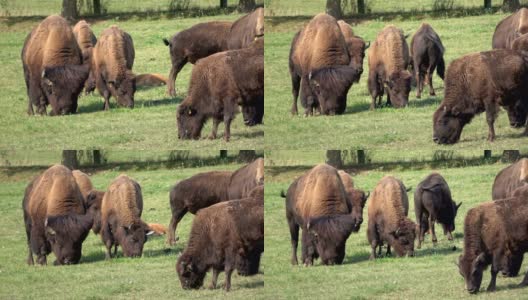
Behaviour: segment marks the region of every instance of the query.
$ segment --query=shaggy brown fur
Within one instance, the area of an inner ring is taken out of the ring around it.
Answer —
[[[29,252],[27,261],[29,265],[33,265],[33,254],[37,254],[37,263],[46,265],[46,257],[52,249],[57,258],[55,264],[63,264],[78,263],[81,256],[82,244],[93,222],[93,217],[85,214],[86,210],[83,204],[83,198],[75,179],[69,169],[61,165],[54,165],[37,177],[27,186],[23,202],[24,219],[26,228],[28,247]]]
[[[239,49],[247,47],[256,39],[264,36],[264,8],[257,8],[252,12],[240,18],[232,24],[230,30],[228,39],[227,44],[228,49],[232,50]]]
[[[166,85],[167,82],[167,78],[160,74],[140,74],[136,76],[136,86],[139,87],[149,87]]]
[[[494,181],[492,189],[492,198],[493,200],[509,198],[513,196],[513,191],[520,187],[528,184],[528,158],[523,158],[515,163],[505,168],[498,173]]]
[[[101,191],[95,190],[93,186],[89,176],[79,170],[73,170],[72,173],[81,192],[83,196],[83,203],[85,208],[91,207],[92,211],[93,219],[93,224],[92,228],[94,233],[97,234],[100,232],[101,224],[101,211],[102,201],[105,192]]]
[[[228,199],[239,199],[243,198],[248,197],[249,193],[256,187],[264,184],[264,158],[259,158],[254,161],[248,165],[244,166],[237,170],[232,174],[228,190]]]
[[[88,175],[79,170],[73,170],[72,173],[84,199],[86,199],[88,195],[93,189],[93,185]]]
[[[387,102],[397,108],[407,106],[410,87],[411,74],[406,70],[410,61],[408,45],[401,29],[399,29],[392,25],[388,25],[379,33],[376,39],[371,45],[368,55],[369,72],[368,85],[369,90],[372,97],[371,109],[375,109],[376,105],[376,99],[378,99],[378,106],[381,106],[381,102],[385,87],[388,91]]]
[[[345,189],[347,196],[349,209],[352,216],[356,221],[354,231],[359,231],[361,225],[363,221],[363,210],[367,200],[370,194],[365,194],[364,191],[354,188],[354,182],[351,176],[343,170],[339,170],[338,173]]]
[[[228,194],[228,190],[233,172],[225,171],[215,171],[211,172],[200,173],[181,181],[171,189],[169,197],[172,215],[168,231],[167,242],[170,246],[176,243],[175,232],[178,224],[187,212],[195,214],[201,209],[210,206],[219,202],[229,200]]]
[[[494,291],[496,287],[496,278],[499,271],[506,267],[508,262],[515,256],[521,256],[528,251],[528,196],[516,197],[483,203],[469,210],[464,221],[464,249],[459,258],[459,270],[465,280],[468,292],[475,293],[479,291],[482,280],[482,274],[487,265],[491,264],[491,279],[486,291]],[[528,272],[520,285],[524,286],[528,285]]]
[[[337,22],[343,35],[345,39],[354,37],[355,35],[353,30],[351,26],[343,20],[342,20],[337,21]]]
[[[414,222],[407,217],[408,213],[408,199],[405,187],[401,181],[391,176],[385,176],[380,180],[372,194],[371,200],[368,205],[368,225],[367,236],[372,249],[370,259],[376,259],[376,247],[379,247],[378,256],[381,255],[381,249],[384,240],[388,245],[387,254],[390,254],[390,247],[393,247],[396,252],[397,256],[410,255],[414,255],[414,243],[416,226]]]
[[[495,137],[494,123],[499,110],[499,106],[503,106],[509,111],[510,123],[517,123],[516,119],[512,120],[511,111],[515,112],[518,102],[527,107],[528,101],[528,57],[512,50],[499,49],[490,51],[469,54],[455,60],[449,65],[445,82],[445,97],[433,116],[433,139],[436,143],[447,144],[457,143],[460,138],[463,127],[471,121],[474,116],[485,111],[488,125],[488,140],[493,141]],[[524,133],[524,135],[528,135],[528,124]],[[523,117],[526,121],[526,112]]]
[[[91,68],[92,64],[93,49],[97,42],[97,40],[91,29],[89,24],[84,20],[80,20],[73,28],[73,33],[76,39],[80,49],[82,53],[82,63],[87,66]],[[90,74],[87,80],[84,85],[85,93],[91,93],[95,88],[95,81],[94,76],[92,71],[90,69]]]
[[[346,43],[350,59],[350,66],[354,68],[359,74],[355,82],[359,82],[360,77],[363,71],[363,62],[365,54],[365,50],[370,46],[370,43],[366,44],[364,40],[360,37],[355,35],[353,30],[351,26],[343,20],[339,20],[338,24],[343,35]]]
[[[134,45],[131,36],[114,25],[103,31],[93,51],[93,70],[97,88],[100,94],[104,99],[104,110],[110,109],[109,100],[110,96],[114,97],[119,105],[133,108],[134,104],[134,94],[136,90],[136,85],[135,76],[132,71],[135,55]]]
[[[182,139],[199,139],[201,131],[207,119],[213,118],[212,132],[209,138],[216,139],[218,125],[223,121],[225,126],[224,139],[229,142],[230,136],[230,125],[235,116],[239,105],[244,106],[249,105],[264,95],[264,39],[257,39],[250,47],[238,50],[233,50],[214,54],[199,61],[192,70],[191,78],[188,95],[178,108],[177,113],[178,137]]]
[[[349,65],[350,59],[346,43],[343,35],[335,18],[326,14],[322,13],[315,16],[299,33],[295,35],[291,46],[289,62],[289,67],[293,88],[293,100],[291,112],[295,115],[298,113],[297,104],[297,100],[300,88],[301,92],[301,103],[305,109],[305,115],[312,115],[315,110],[320,110],[319,105],[319,101],[314,94],[309,83],[309,75],[312,70],[320,68],[341,65]]]
[[[523,34],[514,40],[512,44],[512,48],[513,50],[522,51],[528,51],[528,34]]]
[[[495,31],[493,35],[492,44],[493,49],[511,49],[513,41],[522,34],[528,33],[528,8],[521,8],[515,13],[507,17],[500,22],[496,27]]]
[[[73,66],[79,66],[82,62],[82,56],[72,31],[67,21],[61,17],[56,15],[48,17],[37,26],[27,37],[24,44],[21,55],[27,91],[29,100],[27,113],[30,115],[34,114],[33,106],[37,106],[37,113],[42,114],[46,114],[46,106],[51,103],[52,115],[56,115],[76,112],[78,96],[82,87],[89,72],[82,70],[75,70],[76,74],[80,72],[79,76],[64,78],[60,77],[56,79],[51,80],[42,74],[46,67],[50,72],[56,67],[61,67],[66,70]],[[51,88],[54,84],[57,91]]]
[[[154,232],[153,235],[155,236],[159,236],[164,235],[167,233],[167,229],[164,225],[155,223],[149,223],[148,225],[149,229],[153,231]]]

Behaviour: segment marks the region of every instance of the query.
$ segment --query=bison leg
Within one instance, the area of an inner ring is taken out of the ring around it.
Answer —
[[[209,137],[209,139],[216,139],[217,135],[217,133],[218,127],[221,121],[221,119],[213,118],[213,124],[211,133]]]
[[[229,291],[231,287],[231,279],[232,273],[234,269],[233,266],[233,262],[229,258],[225,263],[225,269],[224,267],[226,281],[225,286],[225,291]]]
[[[185,208],[176,208],[172,210],[172,216],[168,231],[168,236],[167,243],[172,246],[178,240],[177,236],[175,239],[175,232],[178,224],[181,220],[188,210],[184,207]]]
[[[386,256],[392,256],[391,247],[389,243],[387,243],[387,249]]]
[[[367,229],[367,235],[369,242],[371,246],[371,254],[369,258],[370,259],[372,260],[376,258],[376,248],[378,245],[378,240],[379,240],[377,235],[378,235],[374,224],[370,222],[369,223]]]
[[[226,142],[229,142],[230,138],[230,128],[231,122],[233,118],[232,113],[228,113],[224,112],[224,123],[225,127],[224,138]]]
[[[514,277],[518,275],[522,265],[523,259],[523,253],[518,253],[511,256],[508,263],[508,276],[510,277]]]
[[[216,289],[217,285],[217,281],[218,277],[220,271],[215,268],[213,268],[212,272],[212,278],[211,285],[208,287],[211,289]]]
[[[176,95],[175,86],[175,82],[178,74],[188,61],[186,57],[179,57],[177,58],[172,60],[172,67],[169,76],[168,83],[167,88],[168,86],[168,93],[171,97],[175,97]]]
[[[378,83],[377,76],[375,72],[369,72],[368,83],[368,88],[372,98],[371,107],[370,105],[370,110],[374,110],[376,106],[376,101],[379,96],[380,92],[379,84]]]
[[[491,274],[491,279],[487,289],[488,292],[492,292],[496,290],[496,278],[500,268],[500,257],[502,257],[502,255],[494,255],[492,261],[492,265],[490,270]]]
[[[309,238],[308,231],[303,229],[302,234],[302,260],[305,266],[309,266],[313,265],[314,256],[314,252],[315,252],[313,248],[312,242]]]
[[[26,233],[27,238],[28,252],[27,264],[30,265],[34,265],[33,254],[31,247],[31,230],[32,226],[31,223],[30,218],[24,209],[24,217]]]
[[[114,242],[112,234],[109,223],[108,222],[104,222],[102,227],[101,236],[106,248],[105,259],[107,259],[107,260],[112,258],[111,251],[111,247],[113,246]]]
[[[299,94],[301,79],[301,77],[296,74],[292,72],[291,71],[292,88],[293,100],[292,104],[291,113],[292,115],[296,115],[298,114],[298,110],[297,103]]]
[[[290,232],[292,249],[292,254],[291,261],[292,265],[298,265],[297,252],[298,243],[299,231],[299,225],[294,222],[293,217],[288,216],[288,223]]]
[[[435,220],[432,214],[429,217],[428,222],[429,220],[429,228],[431,229],[432,239],[433,245],[435,246],[437,242],[437,238],[435,232],[434,223],[435,225]]]
[[[428,76],[429,94],[431,96],[436,96],[436,94],[433,85],[433,80],[434,66],[429,70]]]
[[[519,286],[524,287],[524,286],[528,286],[528,272],[527,272],[524,277],[523,281],[519,284]]]
[[[497,114],[497,112],[496,105],[492,104],[487,104],[485,110],[486,108],[486,118],[488,125],[489,130],[488,139],[489,142],[493,142],[495,138],[495,135],[494,124]],[[491,103],[491,100],[487,101],[484,102],[486,103]]]
[[[417,91],[416,96],[417,98],[421,98],[422,87],[421,83],[423,82],[420,72],[419,63],[417,59],[415,59],[414,62],[414,66],[413,66],[415,71],[416,83]]]

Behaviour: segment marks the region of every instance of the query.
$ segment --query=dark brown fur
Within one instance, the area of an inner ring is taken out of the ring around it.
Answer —
[[[516,105],[520,100],[526,107],[528,99],[528,57],[512,50],[499,49],[485,52],[481,52],[467,55],[455,60],[449,65],[445,82],[445,97],[433,116],[433,141],[442,144],[452,144],[459,141],[463,127],[471,121],[474,116],[485,111],[488,125],[488,140],[493,141],[495,137],[494,123],[501,105],[508,110],[515,110]],[[528,126],[523,134],[528,135]],[[510,123],[515,122],[510,119]]]
[[[363,210],[370,193],[366,193],[363,191],[355,188],[353,180],[351,176],[343,170],[339,170],[338,173],[340,177],[348,197],[350,212],[354,220],[356,220],[354,227],[355,232],[359,231],[361,225],[363,221]]]
[[[233,173],[230,180],[228,191],[228,199],[241,199],[247,197],[252,190],[256,187],[264,184],[264,158],[259,158],[247,165],[240,168]]]
[[[522,34],[528,33],[528,8],[521,8],[515,13],[507,17],[500,22],[496,27],[492,40],[492,45],[493,49],[511,49],[512,44],[514,40]]]

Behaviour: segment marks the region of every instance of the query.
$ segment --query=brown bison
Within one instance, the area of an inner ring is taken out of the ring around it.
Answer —
[[[528,34],[524,34],[520,36],[513,41],[511,49],[513,50],[522,51],[528,51]]]
[[[443,81],[445,70],[445,64],[443,56],[445,50],[440,38],[438,35],[430,25],[426,23],[422,23],[419,29],[413,36],[411,40],[410,51],[412,61],[411,66],[415,74],[417,85],[417,92],[416,97],[421,99],[421,93],[425,84],[429,85],[429,94],[434,97],[435,93],[432,80],[433,74],[436,69],[438,75]]]
[[[104,99],[104,110],[110,110],[109,100],[112,95],[119,105],[131,108],[134,106],[134,96],[136,89],[136,79],[132,71],[135,55],[134,45],[131,36],[114,25],[103,31],[93,51],[93,70],[97,88],[100,94]]]
[[[407,217],[408,213],[408,203],[407,190],[401,181],[391,176],[385,176],[380,181],[373,192],[368,205],[368,224],[367,237],[372,249],[370,259],[376,259],[376,248],[379,246],[378,256],[381,256],[383,241],[388,242],[387,255],[391,254],[391,247],[393,247],[397,256],[409,255],[414,256],[414,245],[416,225],[412,220]]]
[[[93,50],[97,42],[96,38],[88,23],[84,20],[80,20],[73,28],[73,33],[80,49],[82,54],[82,63],[87,66],[91,69],[92,64]],[[92,71],[90,70],[89,76],[84,85],[85,93],[87,94],[92,92],[95,88],[95,81],[94,76]]]
[[[84,204],[85,208],[91,207],[92,211],[93,219],[93,224],[92,229],[95,234],[97,234],[100,232],[101,224],[101,206],[103,197],[105,192],[94,189],[91,181],[88,175],[79,170],[75,170],[71,172],[83,196]]]
[[[286,198],[286,215],[291,235],[292,253],[291,261],[293,265],[298,264],[297,251],[299,228],[302,228],[302,262],[306,265],[312,265],[314,260],[319,256],[325,265],[341,264],[344,258],[346,241],[354,229],[359,229],[358,223],[360,219],[355,219],[350,213],[349,200],[344,186],[336,169],[326,164],[319,164],[294,181],[288,189],[287,194],[281,193],[282,197]]]
[[[445,85],[445,97],[433,116],[433,141],[440,144],[452,144],[459,141],[463,127],[470,122],[475,115],[485,111],[489,129],[488,140],[492,142],[495,138],[494,123],[500,106],[506,107],[511,117],[518,101],[522,101],[524,106],[528,101],[528,85],[524,84],[528,81],[528,57],[512,50],[499,49],[490,51],[470,54],[454,60],[448,67]],[[528,126],[523,134],[528,135]]]
[[[492,40],[492,45],[493,49],[511,49],[513,41],[522,34],[528,33],[528,8],[521,8],[515,13],[507,17],[500,22],[496,27]]]
[[[264,36],[264,8],[261,7],[256,9],[252,12],[240,18],[233,23],[230,30],[227,40],[227,48],[230,50],[245,48],[251,45],[255,39],[260,38]]]
[[[392,25],[388,25],[379,33],[376,39],[371,45],[368,55],[369,72],[368,83],[368,88],[372,98],[371,109],[375,109],[376,105],[376,100],[378,100],[378,106],[381,106],[382,97],[386,86],[387,94],[387,104],[391,104],[398,109],[407,105],[409,96],[412,75],[406,70],[410,60],[408,46],[402,31]]]
[[[346,95],[353,82],[359,79],[359,70],[349,67],[350,59],[346,41],[335,18],[329,15],[322,13],[317,15],[299,32],[294,36],[291,46],[289,58],[289,70],[291,75],[293,100],[291,112],[294,116],[298,113],[297,102],[300,89],[301,97],[301,103],[305,110],[305,115],[313,115],[315,110],[327,115],[344,113],[346,106]],[[314,70],[325,69],[316,77]]]
[[[213,122],[212,131],[209,138],[216,139],[218,125],[223,121],[225,126],[224,139],[229,142],[231,121],[233,120],[238,109],[238,105],[244,106],[251,105],[264,94],[264,43],[263,39],[258,39],[248,48],[217,53],[202,59],[193,67],[188,95],[179,106],[177,110],[178,139],[200,139],[201,131],[207,119],[212,118]]]
[[[343,35],[346,43],[350,59],[349,65],[353,68],[358,72],[357,80],[354,82],[359,82],[360,77],[363,71],[363,62],[365,55],[365,50],[370,47],[370,42],[366,43],[361,37],[355,35],[352,27],[343,20],[339,20],[338,24]]]
[[[417,187],[415,191],[414,197],[416,221],[419,226],[419,232],[417,249],[420,249],[426,231],[431,230],[433,244],[437,244],[437,239],[434,227],[435,222],[441,223],[448,240],[453,240],[452,233],[455,229],[455,219],[458,209],[462,203],[457,204],[453,201],[449,187],[444,178],[439,173],[432,173],[423,180]]]
[[[183,253],[179,258],[176,264],[176,270],[183,289],[197,289],[201,287],[205,276],[209,269],[213,269],[211,288],[216,288],[218,274],[223,271],[226,273],[225,291],[229,291],[231,287],[231,274],[236,269],[247,266],[252,255],[258,252],[259,258],[264,249],[264,220],[263,199],[246,198],[244,199],[222,202],[200,210],[193,221],[188,244]]]
[[[497,273],[505,268],[507,263],[515,256],[521,256],[528,251],[528,197],[526,196],[504,199],[483,203],[469,210],[464,221],[464,247],[463,252],[460,256],[458,265],[460,274],[464,277],[467,291],[472,294],[478,292],[482,283],[483,271],[491,263],[491,279],[486,291],[495,291]],[[519,286],[528,286],[528,272],[527,273]]]
[[[125,175],[119,175],[111,184],[104,195],[102,202],[101,213],[102,226],[101,237],[106,249],[106,259],[112,258],[111,248],[114,246],[114,251],[113,256],[117,255],[117,246],[121,245],[125,257],[138,257],[142,255],[143,247],[149,235],[153,234],[149,227],[141,218],[143,203],[141,188],[137,182]]]
[[[370,194],[369,192],[365,193],[365,192],[354,187],[354,182],[351,176],[343,170],[339,170],[338,173],[345,189],[349,203],[348,204],[352,217],[356,220],[355,225],[354,231],[358,232],[363,221],[363,210],[367,200]]]
[[[46,265],[46,257],[52,250],[56,257],[55,265],[74,264],[79,263],[82,252],[82,244],[88,234],[93,222],[92,211],[90,207],[85,208],[83,204],[83,198],[75,179],[69,169],[61,165],[54,165],[31,181],[26,188],[23,203],[23,211],[29,254],[26,262],[30,265],[34,265],[33,254],[37,255],[37,264]]]
[[[228,193],[228,199],[239,199],[247,197],[254,188],[258,186],[264,185],[264,158],[258,158],[251,163],[238,169],[231,175],[231,179],[229,184]]]
[[[139,87],[152,87],[166,85],[167,81],[167,78],[160,74],[140,74],[136,76],[136,86]]]
[[[46,115],[46,107],[49,103],[52,109],[49,115],[58,115],[76,113],[78,102],[78,97],[88,76],[89,66],[82,66],[82,55],[71,28],[66,20],[59,16],[54,15],[46,18],[27,36],[21,53],[24,75],[29,100],[27,114],[34,115],[33,105],[37,107],[37,113]]]

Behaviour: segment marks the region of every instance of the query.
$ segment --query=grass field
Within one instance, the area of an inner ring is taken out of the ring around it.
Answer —
[[[426,235],[422,249],[415,252],[415,257],[405,258],[387,257],[373,261],[369,261],[370,249],[366,235],[368,216],[365,208],[363,225],[358,233],[353,233],[348,239],[344,264],[337,266],[322,266],[318,260],[313,267],[294,266],[290,265],[291,251],[290,236],[286,220],[284,199],[279,196],[281,190],[286,190],[292,181],[310,168],[309,166],[270,167],[266,168],[265,229],[266,250],[264,257],[266,294],[269,299],[467,299],[476,298],[466,293],[464,281],[455,264],[463,249],[463,220],[468,210],[478,204],[491,198],[491,187],[496,173],[507,165],[497,163],[475,167],[434,169],[444,176],[450,187],[454,200],[463,202],[456,219],[455,240],[451,242],[442,234],[441,226],[436,226],[438,241],[437,247],[433,247],[430,235]],[[400,168],[392,166],[389,172],[382,167],[371,170],[346,170],[353,174],[355,185],[361,189],[371,191],[382,177],[389,174],[401,179],[407,187],[414,187],[409,194],[409,217],[415,221],[413,197],[414,189],[421,180],[434,170]],[[526,299],[526,289],[517,289],[516,285],[521,281],[528,264],[524,261],[521,276],[514,278],[504,278],[500,275],[497,281],[497,292],[493,293],[480,292],[478,299]],[[481,292],[486,288],[490,278],[489,269],[484,272]],[[299,259],[301,254],[299,245],[298,254]],[[270,154],[266,159],[274,159]]]
[[[266,122],[266,149],[297,149],[316,148],[320,149],[353,147],[379,150],[396,149],[481,149],[516,149],[526,146],[526,138],[521,136],[522,130],[510,128],[506,113],[502,110],[495,124],[497,136],[496,141],[492,143],[487,142],[487,125],[484,114],[476,116],[472,122],[464,128],[460,142],[453,146],[438,146],[432,142],[432,115],[443,98],[443,83],[437,75],[432,79],[438,96],[430,97],[426,86],[421,99],[416,99],[414,88],[411,92],[408,107],[404,109],[383,108],[369,111],[371,98],[366,86],[368,74],[368,61],[364,59],[364,71],[359,84],[354,84],[348,95],[347,109],[344,115],[331,117],[323,116],[304,118],[302,113],[298,116],[291,116],[290,111],[292,101],[291,82],[288,67],[288,56],[293,35],[312,17],[302,16],[299,17],[287,17],[267,18],[265,64]],[[440,36],[446,49],[445,58],[447,64],[456,58],[468,53],[491,49],[491,40],[496,24],[507,15],[499,13],[463,18],[449,18],[423,19],[419,16],[407,18],[395,15],[389,19],[381,17],[373,20],[361,20],[353,26],[355,33],[368,41],[373,41],[380,30],[388,24],[393,24],[403,29],[405,33],[414,33],[423,21],[430,23]]]
[[[30,117],[26,115],[27,97],[20,57],[20,53],[25,37],[41,19],[29,19],[0,19],[0,61],[6,74],[0,78],[0,108],[2,112],[0,119],[0,127],[4,129],[0,134],[0,148],[5,149],[39,148],[54,149],[77,149],[99,147],[115,149],[185,149],[200,148],[231,149],[253,149],[262,148],[264,137],[264,126],[246,127],[240,113],[232,123],[232,138],[228,144],[221,139],[225,128],[220,124],[219,137],[215,140],[203,139],[199,141],[177,140],[176,108],[186,95],[192,64],[187,64],[179,75],[176,83],[177,98],[169,98],[164,87],[136,91],[134,109],[116,108],[115,99],[111,99],[111,111],[103,112],[103,99],[96,91],[92,96],[80,96],[78,114],[60,117]],[[134,41],[136,56],[133,70],[136,74],[147,73],[160,73],[167,76],[170,69],[170,58],[168,48],[162,43],[162,38],[168,38],[177,32],[198,23],[216,20],[234,20],[242,15],[235,14],[201,18],[165,19],[141,19],[133,17],[126,20],[116,19],[93,21],[93,30],[97,37],[105,28],[115,24],[131,34]],[[204,138],[209,134],[212,122],[208,122],[201,133]]]
[[[55,267],[49,265],[45,267],[27,266],[25,260],[27,256],[27,247],[21,205],[25,187],[32,177],[39,173],[35,170],[21,171],[14,174],[3,168],[0,172],[0,210],[3,214],[0,224],[0,235],[2,242],[0,249],[0,299],[54,298],[69,299],[113,299],[218,298],[226,296],[237,299],[249,299],[262,298],[264,275],[257,275],[253,277],[241,277],[235,274],[232,280],[232,290],[228,295],[220,288],[216,290],[202,289],[198,291],[186,291],[182,289],[175,270],[176,261],[187,242],[193,215],[186,215],[178,227],[177,233],[181,238],[173,248],[167,248],[164,237],[151,238],[145,245],[142,258],[134,259],[123,258],[119,249],[119,257],[106,262],[104,258],[104,247],[99,236],[90,233],[83,245],[83,256],[79,265]],[[171,214],[168,196],[170,187],[175,183],[197,173],[213,170],[234,170],[241,166],[236,164],[230,164],[203,168],[171,169],[150,170],[134,169],[129,170],[125,173],[138,181],[142,187],[144,202],[143,221],[168,225]],[[122,172],[118,168],[95,171],[91,177],[96,189],[106,189],[110,182]],[[54,255],[50,254],[47,259],[50,264],[55,260]],[[224,276],[220,275],[219,285],[224,284]],[[209,274],[204,281],[208,286],[210,278]]]

